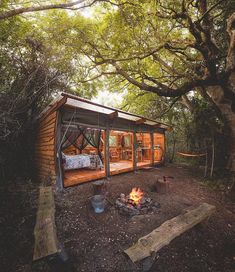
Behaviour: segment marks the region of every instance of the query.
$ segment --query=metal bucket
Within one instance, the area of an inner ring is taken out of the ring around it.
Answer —
[[[102,213],[104,211],[105,201],[104,196],[102,195],[94,195],[91,199],[91,203],[93,208],[94,208],[95,213]]]

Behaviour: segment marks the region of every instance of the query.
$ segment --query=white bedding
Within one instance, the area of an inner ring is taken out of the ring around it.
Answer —
[[[63,164],[64,170],[70,170],[74,169],[87,168],[94,169],[103,167],[102,161],[100,159],[98,155],[78,154],[80,155],[66,155],[62,153],[63,160]]]

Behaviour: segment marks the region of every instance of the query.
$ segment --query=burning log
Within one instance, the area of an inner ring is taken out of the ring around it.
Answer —
[[[144,196],[144,192],[139,188],[133,188],[130,194],[126,196],[122,193],[115,203],[117,208],[122,212],[131,216],[136,215],[145,214],[149,212],[153,212],[156,209],[160,207],[160,203],[153,203],[153,201],[151,198],[147,197]]]
[[[139,188],[135,187],[135,189],[134,187],[129,195],[129,200],[133,202],[134,204],[139,205],[140,202],[144,194],[144,192]]]

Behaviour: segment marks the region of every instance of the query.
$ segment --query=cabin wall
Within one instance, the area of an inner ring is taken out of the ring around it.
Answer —
[[[55,146],[56,125],[57,123],[57,110],[43,119],[39,120],[39,123],[37,129],[37,134],[35,150],[35,158],[37,173],[38,178],[42,181],[52,181],[52,183],[55,183],[56,177]]]

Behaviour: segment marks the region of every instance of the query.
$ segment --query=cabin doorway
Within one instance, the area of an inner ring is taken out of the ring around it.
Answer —
[[[152,147],[151,134],[149,133],[136,133],[137,145],[136,151],[137,165],[138,168],[149,166],[153,165],[152,164]]]
[[[129,132],[112,130],[110,131],[109,140],[109,151],[110,171],[110,175],[113,175],[118,174],[124,172],[132,171],[134,169],[133,162],[133,151],[134,147],[133,142],[133,133]]]

